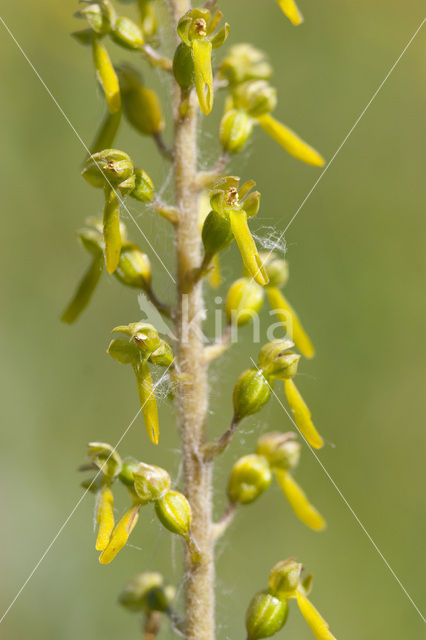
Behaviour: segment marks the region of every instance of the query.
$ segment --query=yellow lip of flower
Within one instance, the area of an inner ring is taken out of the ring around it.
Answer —
[[[315,531],[320,531],[324,529],[326,525],[324,518],[321,515],[309,502],[305,493],[289,473],[285,470],[276,469],[275,471],[278,483],[294,512],[302,522]]]
[[[92,39],[93,57],[97,78],[103,89],[109,111],[113,114],[121,111],[121,100],[119,82],[107,51],[98,38],[94,35]]]
[[[141,408],[144,419],[147,432],[150,439],[153,444],[158,445],[159,441],[159,423],[157,402],[154,391],[154,386],[147,362],[146,360],[134,366],[135,376],[136,374],[137,385]]]
[[[256,245],[252,237],[247,221],[247,213],[242,209],[239,211],[229,211],[229,218],[232,231],[240,251],[244,265],[251,277],[259,284],[263,286],[268,283],[268,277],[264,268],[263,263],[258,253]]]
[[[264,114],[257,118],[264,131],[269,135],[285,149],[291,155],[307,164],[320,167],[325,165],[325,159],[312,147],[301,139],[298,135],[268,114]]]
[[[61,321],[72,325],[89,303],[96,288],[103,271],[103,264],[104,260],[101,253],[101,257],[94,257],[89,267],[83,276],[72,299],[63,313],[61,317]]]
[[[315,349],[309,337],[305,331],[295,311],[285,298],[281,291],[276,287],[267,287],[267,293],[268,299],[271,306],[275,311],[278,319],[283,325],[288,333],[293,333],[288,336],[292,339],[299,350],[306,358],[312,358],[315,354]]]
[[[283,12],[286,16],[292,23],[293,25],[297,26],[303,23],[303,17],[294,0],[277,0],[278,3]]]
[[[313,448],[318,449],[322,447],[324,443],[322,438],[314,426],[311,419],[311,413],[294,383],[290,378],[284,381],[285,392],[287,399],[294,416],[294,420],[297,426],[307,441]]]
[[[122,240],[120,230],[120,219],[119,202],[114,189],[106,188],[105,195],[105,204],[103,220],[103,231],[105,246],[105,262],[108,273],[112,274],[116,269],[119,262],[122,244]]]
[[[99,558],[99,562],[102,564],[109,564],[126,544],[130,535],[136,524],[139,516],[139,512],[141,505],[139,504],[133,506],[128,510],[117,524],[112,533],[108,546],[104,549]]]
[[[105,485],[98,494],[96,513],[97,522],[99,526],[95,548],[99,551],[104,551],[109,543],[114,526],[114,514],[113,509],[114,501],[112,492],[109,486]]]
[[[191,42],[192,56],[194,67],[194,74],[196,91],[201,111],[207,116],[212,111],[214,98],[213,81],[213,77],[211,59],[212,44],[207,38],[198,40],[196,39]]]
[[[335,636],[329,631],[329,626],[314,606],[304,594],[299,589],[296,593],[296,597],[299,608],[303,616],[310,627],[314,635],[317,640],[336,640]]]

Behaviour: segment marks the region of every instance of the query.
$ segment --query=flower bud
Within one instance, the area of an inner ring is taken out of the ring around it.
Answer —
[[[168,343],[164,341],[162,341],[161,345],[154,351],[150,354],[149,359],[150,362],[155,365],[165,367],[169,367],[174,359],[174,355],[172,349]]]
[[[242,326],[250,322],[259,311],[262,305],[264,296],[264,292],[262,287],[252,280],[247,278],[241,278],[232,284],[228,292],[225,305],[225,309],[228,323],[233,325]]]
[[[243,457],[234,464],[230,477],[228,485],[228,496],[231,503],[248,504],[256,500],[269,486],[272,480],[272,474],[268,463],[264,457],[255,454],[251,454]]]
[[[266,261],[265,265],[265,269],[268,275],[269,279],[268,287],[276,287],[278,288],[283,286],[288,282],[289,273],[288,262],[284,259],[274,259],[270,261]]]
[[[170,476],[167,471],[157,466],[141,463],[134,473],[134,487],[137,494],[140,499],[144,503],[156,500],[163,496],[170,488],[171,484]]]
[[[237,108],[243,109],[251,116],[257,118],[272,111],[276,107],[277,101],[276,94],[276,90],[263,80],[255,80],[246,82],[238,86],[235,90],[233,94],[234,103]]]
[[[130,194],[130,196],[142,202],[148,202],[153,199],[154,193],[154,186],[152,181],[148,174],[144,170],[136,169],[134,173],[135,177],[135,186],[133,190]]]
[[[287,339],[278,339],[264,345],[259,353],[258,362],[258,366],[264,371],[265,375],[283,380],[291,378],[296,374],[299,361],[301,356],[289,350],[293,343]]]
[[[266,54],[249,44],[240,44],[231,47],[228,54],[223,60],[220,68],[220,72],[222,76],[226,77],[231,85],[237,85],[247,80],[256,79],[268,79],[272,73],[272,69],[267,60]]]
[[[123,460],[122,464],[122,468],[119,475],[119,480],[128,487],[134,488],[134,480],[133,476],[134,472],[139,468],[140,462],[136,459],[132,457],[128,457]]]
[[[140,20],[141,27],[144,34],[146,38],[152,38],[155,34],[157,30],[157,22],[156,18],[154,5],[156,4],[155,0],[139,0],[138,5]]]
[[[176,592],[175,588],[171,585],[165,586],[161,585],[153,588],[148,591],[146,599],[147,603],[147,608],[151,611],[167,612],[176,596]]]
[[[144,37],[139,27],[131,19],[121,16],[116,19],[111,35],[112,39],[118,44],[123,47],[130,50],[140,50],[144,42]]]
[[[204,222],[202,230],[202,240],[206,255],[213,257],[212,256],[226,248],[232,243],[233,239],[232,229],[228,220],[217,212],[212,210],[207,216]]]
[[[156,136],[164,129],[164,120],[160,102],[155,92],[143,85],[141,74],[129,65],[122,65],[118,71],[124,110],[126,117],[131,125],[140,133],[144,135]]]
[[[248,640],[259,640],[270,637],[274,635],[281,630],[285,623],[288,615],[288,605],[286,600],[280,600],[266,591],[263,591],[256,594],[251,601],[246,614],[246,627],[248,635]]]
[[[194,65],[193,63],[191,47],[182,42],[178,46],[175,52],[173,62],[173,73],[175,78],[182,90],[187,90],[194,85],[195,78]]]
[[[232,154],[237,153],[242,149],[252,134],[253,128],[253,120],[243,109],[231,109],[224,114],[220,124],[220,141],[224,151]]]
[[[269,432],[260,437],[257,444],[256,453],[266,458],[272,468],[283,469],[287,470],[296,467],[299,461],[301,446],[299,442],[295,439],[296,437],[294,433]]]
[[[138,612],[143,610],[146,608],[147,600],[147,595],[153,590],[163,585],[163,577],[160,573],[154,572],[144,572],[139,574],[128,583],[126,585],[120,594],[118,599],[120,604],[130,611]]]
[[[159,335],[158,332],[152,324],[142,321],[141,322],[131,323],[128,325],[115,327],[112,332],[115,333],[123,333],[128,336],[138,347],[141,352],[145,355],[151,354],[153,352],[162,344],[162,340]]]
[[[119,281],[128,286],[145,290],[150,286],[151,280],[151,266],[147,255],[141,251],[137,245],[128,242],[122,244],[118,266],[114,273]]]
[[[115,12],[113,7],[108,0],[105,0],[100,3],[92,3],[80,10],[80,14],[87,20],[91,29],[96,33],[100,35],[104,35],[110,32],[115,20]]]
[[[262,372],[256,369],[248,369],[239,378],[235,386],[233,394],[233,400],[235,417],[238,422],[243,418],[258,412],[269,399],[271,392],[270,387]]]
[[[103,473],[103,474],[109,478],[113,478],[120,473],[122,464],[121,458],[116,450],[108,443],[96,442],[92,442],[88,444],[88,456]]]
[[[162,524],[171,532],[183,536],[188,536],[190,529],[192,517],[191,508],[187,499],[183,494],[176,491],[169,491],[155,502],[155,510],[158,517]]]
[[[269,575],[269,589],[273,595],[280,599],[284,599],[292,595],[299,586],[300,576],[302,569],[302,564],[295,561],[295,560],[291,558],[286,560],[281,561],[274,566]]]
[[[109,184],[113,185],[119,185],[133,174],[133,165],[129,156],[124,152],[114,149],[105,149],[90,156],[82,172],[82,176],[93,186],[97,188],[103,188]]]

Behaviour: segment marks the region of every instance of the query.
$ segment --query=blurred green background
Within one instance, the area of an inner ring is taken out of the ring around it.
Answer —
[[[328,443],[318,456],[419,607],[424,605],[425,476],[424,385],[424,205],[424,32],[423,28],[285,235],[292,275],[286,293],[299,311],[317,346],[317,358],[301,365],[297,380]],[[6,31],[0,23],[0,104],[2,203],[1,293],[1,474],[0,613],[9,605],[82,494],[76,467],[83,460],[88,440],[116,442],[138,409],[136,390],[130,371],[104,355],[111,327],[140,318],[137,296],[106,276],[88,310],[72,329],[58,319],[87,263],[87,256],[75,241],[75,231],[86,217],[101,213],[101,197],[79,177],[84,149]],[[305,446],[297,478],[329,522],[323,534],[312,533],[294,518],[277,487],[240,513],[226,540],[218,545],[218,640],[243,640],[243,615],[252,593],[265,586],[270,567],[280,559],[296,555],[316,577],[312,598],[340,640],[424,638],[422,620],[309,450]],[[280,99],[276,114],[330,159],[423,18],[423,1],[299,0],[307,21],[301,28],[293,28],[272,0],[234,0],[223,7],[232,28],[229,44],[247,40],[268,51],[275,66],[274,82]],[[139,570],[160,569],[171,582],[180,581],[180,547],[155,523],[152,512],[146,508],[129,545],[109,567],[100,567],[94,547],[92,495],[79,505],[1,625],[0,636],[9,640],[139,638],[138,621],[115,604],[119,589]],[[68,37],[79,26],[72,16],[78,5],[70,0],[3,2],[1,15],[83,139],[89,143],[104,112],[104,100],[95,86],[89,51]],[[319,176],[319,171],[294,160],[258,130],[249,149],[232,164],[231,172],[256,179],[263,196],[262,210],[253,225],[258,235],[268,235],[270,226],[282,231]],[[219,435],[231,417],[231,387],[258,350],[247,327],[238,345],[212,368],[210,433]],[[177,477],[179,457],[174,408],[164,399],[160,407],[162,443],[157,451],[148,443],[141,418],[130,428],[119,452],[164,465]],[[256,417],[246,421],[242,432],[217,466],[216,481],[217,514],[223,509],[226,477],[234,460],[252,449],[260,431],[292,428],[277,401],[273,401]],[[125,127],[118,142],[161,185],[170,183],[169,169],[157,156],[153,143]],[[133,201],[131,211],[168,266],[173,269],[172,235],[166,225]],[[213,162],[219,150],[215,130],[221,108],[219,99],[212,122],[202,134],[204,167]],[[295,609],[280,636],[305,640],[313,636]],[[169,278],[153,255],[154,283],[162,299],[174,295]],[[240,277],[240,258],[233,247],[222,260],[226,278]],[[169,105],[170,88],[140,60],[147,80]],[[129,221],[130,236],[147,250],[147,245]],[[114,61],[123,58],[121,51],[111,45]],[[208,293],[210,310],[217,308],[212,292]],[[166,627],[160,638],[173,637]],[[122,510],[125,494],[117,498]]]

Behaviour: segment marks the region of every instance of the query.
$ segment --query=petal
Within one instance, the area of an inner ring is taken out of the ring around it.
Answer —
[[[103,220],[103,233],[105,245],[105,262],[108,273],[112,274],[116,269],[118,265],[122,246],[122,240],[120,230],[119,204],[117,196],[113,189],[106,190],[106,197]]]
[[[258,119],[263,129],[277,142],[286,149],[289,154],[310,165],[317,166],[322,166],[326,163],[321,155],[314,149],[300,138],[290,129],[286,127],[268,114],[259,117]]]
[[[303,17],[295,2],[292,0],[277,0],[277,1],[283,12],[286,16],[292,23],[292,24],[296,26],[300,25],[303,21]]]
[[[137,522],[141,505],[139,503],[128,510],[115,527],[108,545],[104,551],[100,554],[99,561],[102,564],[109,564],[126,544],[131,533]]]
[[[284,381],[285,392],[287,399],[294,416],[294,421],[309,444],[314,448],[318,449],[322,447],[324,443],[323,440],[312,423],[310,411],[296,387],[292,379],[288,379]]]
[[[271,306],[275,311],[278,319],[284,326],[289,337],[295,344],[301,353],[307,358],[313,358],[315,351],[312,342],[306,333],[296,313],[278,288],[274,287],[268,287],[267,292],[268,298]]]
[[[276,470],[276,477],[281,488],[296,515],[302,522],[315,531],[319,531],[325,528],[326,524],[324,519],[316,509],[309,502],[306,495],[290,474],[284,470]]]
[[[233,234],[235,238],[239,248],[243,262],[250,276],[259,284],[263,286],[268,283],[268,278],[259,255],[254,241],[247,223],[247,216],[244,210],[237,212],[230,211],[229,218]]]
[[[96,518],[99,526],[96,544],[96,550],[101,551],[105,550],[109,543],[114,526],[114,522],[113,503],[114,505],[113,495],[110,487],[106,486],[102,488],[102,489],[98,497]]]
[[[74,296],[61,317],[62,321],[68,324],[72,324],[87,306],[92,296],[101,276],[103,267],[103,259],[101,254],[101,258],[95,257],[82,279]]]
[[[107,51],[98,38],[94,36],[93,39],[93,57],[97,78],[103,89],[108,107],[110,113],[117,113],[121,108],[121,98],[118,78],[116,74]]]
[[[214,97],[212,68],[211,61],[211,56],[212,46],[210,40],[204,39],[202,40],[193,40],[191,45],[194,68],[195,86],[201,111],[207,116],[212,110]]]
[[[134,367],[137,383],[138,392],[143,415],[147,432],[152,443],[157,445],[159,442],[159,428],[158,409],[154,391],[154,387],[147,362],[146,361]]]
[[[300,611],[310,627],[314,635],[317,640],[336,640],[335,636],[330,631],[327,623],[305,595],[304,596],[299,590],[297,593],[297,600]]]

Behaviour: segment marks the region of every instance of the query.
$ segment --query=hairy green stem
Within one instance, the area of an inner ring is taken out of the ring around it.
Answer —
[[[184,469],[185,491],[193,511],[192,535],[200,553],[195,559],[187,550],[185,554],[185,637],[189,640],[215,640],[214,607],[214,574],[212,520],[212,464],[203,460],[202,451],[206,441],[206,420],[208,399],[207,380],[207,366],[204,359],[202,332],[202,322],[204,311],[202,285],[199,281],[188,288],[188,275],[199,266],[201,257],[201,243],[198,206],[199,193],[196,188],[197,170],[197,109],[189,96],[189,107],[184,117],[180,108],[182,98],[180,89],[175,82],[174,91],[174,173],[176,206],[179,211],[179,219],[176,229],[178,291],[177,317],[179,386],[177,396],[179,410]],[[170,0],[176,22],[191,6],[190,0]]]

